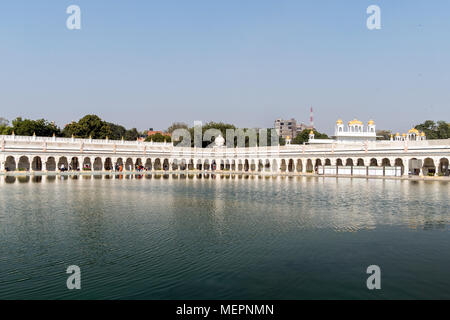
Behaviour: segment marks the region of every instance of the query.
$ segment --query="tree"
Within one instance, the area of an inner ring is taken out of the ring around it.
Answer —
[[[134,141],[138,139],[140,135],[136,128],[132,128],[134,129],[127,130],[125,134],[125,140],[130,141]]]
[[[78,138],[87,138],[91,137],[94,139],[104,139],[112,135],[112,131],[108,123],[104,121],[95,115],[86,115],[81,119],[77,122],[73,122],[67,125],[63,130],[64,136],[69,137],[74,136]]]
[[[12,130],[12,127],[9,126],[9,121],[7,119],[0,117],[0,135],[7,135],[11,134]]]
[[[109,123],[106,124],[110,127],[111,131],[111,136],[108,137],[112,140],[121,140],[123,136],[125,140],[125,138],[127,131],[128,130],[124,127],[123,126],[107,122]]]
[[[61,135],[61,130],[53,123],[51,123],[44,119],[35,120],[25,119],[19,117],[12,121],[12,127],[11,131],[13,131],[17,135],[27,136],[31,136],[35,134],[39,136],[49,137],[54,135],[59,136]]]
[[[167,135],[164,135],[160,133],[156,133],[154,134],[149,136],[144,140],[147,142],[153,141],[154,142],[171,142],[171,137]]]
[[[377,130],[376,134],[377,136],[376,140],[390,140],[390,135],[391,137],[392,133],[390,130]]]
[[[306,129],[302,131],[291,141],[291,144],[300,144],[307,143],[309,140],[309,136],[311,129]],[[328,135],[324,134],[325,133],[320,133],[314,129],[313,131],[316,139],[327,139],[329,138]]]
[[[415,126],[417,130],[425,132],[427,139],[431,140],[436,139],[446,139],[450,138],[450,124],[445,121],[438,121],[437,124],[433,121],[431,120],[427,120],[423,123]]]
[[[171,134],[177,129],[189,129],[188,125],[182,122],[174,122],[167,130],[167,132]]]

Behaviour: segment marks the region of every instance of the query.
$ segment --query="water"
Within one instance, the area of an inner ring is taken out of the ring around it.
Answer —
[[[449,183],[442,182],[294,177],[210,176],[202,177],[170,176],[89,177],[0,177],[0,299],[375,299],[450,298],[450,236]],[[374,264],[380,266],[382,290],[370,292],[366,286],[366,267]],[[82,289],[69,291],[66,287],[68,265],[80,265]]]

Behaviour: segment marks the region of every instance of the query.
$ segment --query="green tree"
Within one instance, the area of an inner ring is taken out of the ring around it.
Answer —
[[[81,119],[77,122],[73,122],[67,125],[63,130],[64,136],[69,137],[74,136],[78,138],[87,138],[91,137],[94,139],[104,139],[111,136],[113,132],[107,122],[103,121],[102,119],[95,115],[86,115]]]
[[[156,133],[154,134],[149,136],[144,140],[147,142],[153,141],[154,142],[171,142],[171,137],[167,135],[164,135],[160,133]]]
[[[415,126],[417,130],[425,132],[427,139],[431,140],[436,139],[448,139],[450,136],[450,124],[445,121],[439,121],[436,123],[431,120],[427,120],[423,123]]]
[[[306,129],[297,134],[297,135],[291,142],[291,144],[300,144],[307,143],[309,140],[309,136],[311,129]],[[328,135],[319,132],[314,129],[313,131],[316,139],[327,139],[329,138]]]
[[[107,122],[109,123],[106,124],[110,127],[111,131],[111,135],[108,137],[112,140],[121,140],[123,136],[125,140],[125,138],[127,130],[126,128],[120,125],[115,124]]]
[[[132,128],[132,129],[126,131],[125,136],[125,140],[129,141],[133,141],[137,140],[140,136],[140,135],[136,128]]]
[[[57,137],[61,135],[61,130],[53,123],[51,123],[44,119],[35,120],[25,119],[19,117],[12,121],[12,131],[17,135],[28,136],[32,136],[34,133],[38,136],[51,137],[54,133]]]
[[[0,117],[0,135],[7,135],[11,134],[12,130],[12,127],[9,126],[9,121],[6,119],[2,117]]]

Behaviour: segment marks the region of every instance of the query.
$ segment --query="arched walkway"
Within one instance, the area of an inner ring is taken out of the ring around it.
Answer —
[[[82,169],[86,171],[90,171],[92,170],[92,166],[90,158],[86,157],[85,159],[84,157]]]
[[[28,158],[29,157],[23,156],[19,158],[19,161],[17,166],[17,170],[20,171],[29,171],[30,169],[30,163]]]
[[[382,165],[380,166],[386,167],[390,167],[391,165],[390,160],[387,158],[383,158],[382,161]]]
[[[313,164],[311,159],[307,159],[306,170],[306,172],[311,173],[312,173],[314,169]]]
[[[378,166],[378,162],[377,159],[373,158],[370,160],[370,166]]]
[[[14,157],[10,156],[9,155],[6,159],[5,164],[5,170],[8,171],[16,171],[16,163]]]
[[[450,175],[449,162],[450,161],[446,158],[441,158],[439,161],[439,169],[438,173],[439,175],[448,176]]]
[[[347,158],[346,161],[346,166],[354,166],[353,159],[349,158]]]
[[[31,169],[34,171],[42,171],[42,161],[40,157],[39,156],[35,156],[37,157],[34,157],[32,162],[31,165]]]
[[[154,170],[156,170],[157,171],[162,169],[162,166],[161,161],[158,157],[156,160],[155,158],[154,165]]]
[[[343,164],[342,159],[338,158],[336,161],[336,166],[343,166]]]
[[[125,170],[128,171],[133,171],[134,169],[134,164],[132,159],[130,158],[128,158],[125,163]]]
[[[102,159],[100,157],[96,157],[98,158],[95,158],[93,166],[93,170],[96,171],[101,171],[103,170],[103,166]]]
[[[296,170],[299,173],[303,171],[303,164],[301,159],[297,159]]]
[[[423,163],[422,171],[424,176],[431,175],[429,176],[434,176],[436,172],[436,168],[433,159],[429,158],[426,158]]]
[[[49,157],[46,162],[46,164],[45,166],[47,171],[56,171],[57,167],[56,161],[54,157]],[[67,160],[66,158],[66,162],[67,164]],[[67,165],[65,168],[67,169]]]
[[[105,161],[104,166],[104,170],[109,171],[113,170],[113,166],[111,158],[106,158]]]
[[[364,159],[360,158],[357,160],[357,166],[365,166]]]
[[[290,172],[294,172],[295,168],[294,164],[294,160],[293,159],[289,159],[288,166],[288,171]]]

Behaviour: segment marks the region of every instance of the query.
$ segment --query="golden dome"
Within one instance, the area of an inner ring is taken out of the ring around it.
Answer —
[[[425,136],[425,132],[422,131],[421,134],[422,138],[423,137]]]
[[[348,125],[362,125],[364,124],[360,121],[356,119],[353,120],[349,122],[348,121]]]
[[[373,120],[369,120],[368,125],[374,125],[374,121]]]
[[[312,129],[309,134],[312,135],[314,135],[314,131]]]
[[[412,133],[419,134],[419,131],[417,129],[413,128],[412,129],[408,131],[408,133]]]
[[[337,120],[336,124],[340,125],[344,123],[343,122],[340,118],[339,120]]]
[[[405,137],[406,137],[406,133],[403,133],[402,136]]]
[[[400,136],[400,135],[397,131],[396,136]]]

